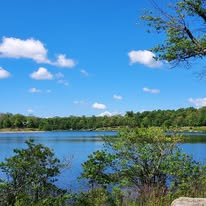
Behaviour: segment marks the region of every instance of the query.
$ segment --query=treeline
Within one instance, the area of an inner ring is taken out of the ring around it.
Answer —
[[[140,127],[162,126],[167,127],[176,126],[180,127],[187,126],[206,126],[206,106],[198,109],[191,107],[184,109],[183,108],[176,110],[159,110],[139,112],[136,113],[132,111],[128,112],[123,116],[121,115],[117,115],[109,117],[107,116],[101,117],[93,116],[89,117],[83,116],[79,117],[77,116],[61,117],[43,118],[32,116],[26,116],[19,114],[14,115],[9,113],[4,114],[0,114],[0,128],[33,128],[41,130],[92,130],[100,128],[104,128],[131,127],[129,128]]]

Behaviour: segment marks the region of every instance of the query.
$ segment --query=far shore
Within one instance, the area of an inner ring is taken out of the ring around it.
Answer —
[[[77,131],[87,132],[90,131],[101,131],[99,132],[107,131],[116,132],[123,128],[121,127],[113,128],[109,127],[107,128],[101,128],[93,129],[71,130],[52,130],[46,131],[33,128],[6,128],[0,129],[0,133],[31,133],[36,132],[40,133],[47,132],[56,132]],[[202,126],[200,127],[183,127],[176,129],[176,131],[183,132],[206,132],[206,126]]]
[[[38,133],[42,133],[47,131],[0,131],[0,133],[35,133],[33,132]]]
[[[42,132],[47,132],[45,131],[44,131],[32,129],[28,130],[30,129],[16,129],[10,128],[6,128],[4,129],[0,129],[0,133],[30,133],[37,132],[41,133]]]
[[[70,132],[79,131],[85,132],[84,131],[86,132],[91,131],[101,131],[99,132],[103,131],[101,132],[105,131],[109,131],[113,132],[114,130],[114,132],[119,130],[119,127],[118,129],[110,128],[104,128],[92,130],[47,130],[49,131],[40,130],[32,128],[31,129],[29,128],[24,129],[8,128],[3,128],[5,129],[0,129],[0,133],[32,133],[37,132],[35,133],[39,132],[37,133],[50,132],[68,132],[66,131]]]

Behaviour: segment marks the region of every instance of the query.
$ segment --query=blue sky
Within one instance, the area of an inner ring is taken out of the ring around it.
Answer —
[[[147,1],[127,0],[46,0],[21,0],[17,1],[7,0],[0,3],[0,86],[0,112],[6,112],[28,114],[47,117],[54,116],[83,115],[116,114],[131,110],[138,111],[161,109],[175,109],[192,106],[199,107],[206,105],[205,92],[206,87],[205,82],[196,78],[194,72],[202,68],[204,63],[194,64],[190,71],[182,68],[168,69],[168,65],[161,62],[154,62],[152,55],[148,50],[163,39],[161,35],[146,33],[146,28],[136,24],[144,8],[151,8]],[[166,1],[158,0],[161,4]]]

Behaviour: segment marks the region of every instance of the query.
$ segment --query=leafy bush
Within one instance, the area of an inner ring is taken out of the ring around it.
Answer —
[[[54,153],[47,147],[40,144],[35,145],[33,140],[26,141],[27,147],[26,149],[15,149],[14,151],[15,155],[12,157],[5,160],[5,162],[0,163],[0,168],[4,174],[5,173],[7,177],[7,181],[2,182],[0,186],[0,205],[31,205],[33,204],[38,205],[41,201],[43,206],[47,204],[45,203],[51,201],[53,202],[63,200],[62,197],[66,192],[54,185],[57,175],[60,174],[60,170],[64,165],[60,163],[60,160],[54,157]]]

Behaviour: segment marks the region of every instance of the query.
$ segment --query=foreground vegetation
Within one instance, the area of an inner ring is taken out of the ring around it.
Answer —
[[[14,150],[14,156],[0,163],[0,168],[6,175],[2,176],[0,180],[0,205],[23,206],[27,205],[38,206],[62,206],[66,205],[79,206],[118,206],[125,205],[165,206],[170,205],[171,201],[180,196],[202,197],[206,197],[206,166],[198,162],[193,160],[191,156],[185,155],[177,145],[181,138],[180,136],[173,135],[169,137],[164,135],[165,131],[159,128],[139,128],[137,129],[124,129],[119,132],[118,138],[105,138],[105,145],[103,149],[95,152],[89,156],[87,161],[82,164],[83,171],[79,179],[84,181],[87,180],[88,186],[87,191],[74,193],[69,190],[63,190],[55,185],[55,182],[62,169],[70,165],[66,162],[62,163],[56,158],[54,153],[47,147],[40,144],[36,144],[31,140],[26,141],[27,148]]]
[[[108,116],[100,117],[95,116],[89,117],[84,116],[80,117],[73,116],[65,117],[41,118],[33,116],[25,116],[18,114],[14,115],[9,113],[4,114],[0,114],[0,131],[9,128],[13,131],[17,130],[40,130],[44,131],[59,130],[84,130],[113,129],[113,130],[125,127],[133,128],[138,127],[164,127],[168,128],[173,127],[194,127],[198,128],[199,127],[206,126],[206,107],[204,107],[197,109],[190,107],[190,108],[174,110],[159,110],[140,112],[135,113],[131,111],[132,112],[127,112],[124,116],[118,115],[113,116],[109,117]]]

